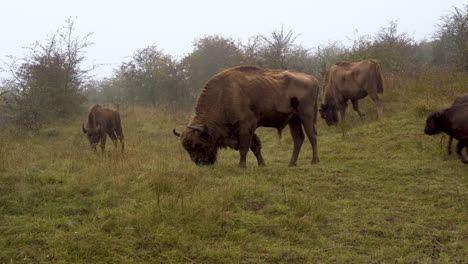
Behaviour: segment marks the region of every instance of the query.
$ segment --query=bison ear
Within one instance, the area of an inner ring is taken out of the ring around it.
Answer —
[[[85,127],[83,123],[82,125],[82,129],[84,134],[88,133],[87,132],[87,129]]]
[[[441,116],[440,112],[434,112],[430,114],[428,118],[428,120],[430,119],[434,121],[438,120]]]

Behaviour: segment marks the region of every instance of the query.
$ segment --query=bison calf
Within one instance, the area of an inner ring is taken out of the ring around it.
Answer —
[[[82,126],[83,133],[85,133],[93,150],[96,150],[96,145],[100,142],[101,149],[104,153],[106,141],[106,133],[110,137],[113,142],[115,147],[117,147],[117,138],[120,140],[122,153],[124,150],[124,137],[121,125],[121,120],[118,111],[108,108],[102,107],[99,105],[95,105],[90,111],[88,115],[87,127]]]
[[[465,147],[468,147],[468,103],[454,105],[449,108],[436,112],[430,114],[426,121],[426,125],[424,130],[425,134],[430,135],[434,135],[443,132],[447,134],[452,138],[459,140],[456,150],[457,153],[460,157],[463,162],[468,164],[468,158],[464,157],[461,150]]]

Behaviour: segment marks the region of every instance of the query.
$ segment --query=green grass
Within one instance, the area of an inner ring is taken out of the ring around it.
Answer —
[[[302,263],[467,263],[467,192],[468,166],[461,163],[456,155],[448,156],[445,149],[447,137],[441,144],[441,136],[427,136],[422,133],[427,112],[448,106],[455,95],[464,92],[467,75],[443,84],[443,91],[436,90],[428,81],[399,81],[400,86],[389,86],[384,96],[384,121],[375,121],[375,107],[369,98],[362,101],[362,108],[368,116],[361,122],[349,106],[346,137],[337,127],[327,127],[322,120],[318,120],[320,164],[313,166],[309,164],[312,155],[310,145],[306,139],[296,168],[287,168],[292,149],[292,141],[287,130],[280,141],[274,129],[258,129],[267,166],[259,169],[253,155],[249,152],[247,169],[236,168],[240,154],[232,150],[221,150],[216,166],[196,167],[171,131],[174,126],[186,123],[191,113],[174,113],[151,109],[138,109],[133,113],[123,113],[124,131],[128,150],[123,156],[108,143],[105,155],[92,153],[80,128],[84,117],[74,122],[52,126],[34,135],[6,135],[0,138],[0,263]]]

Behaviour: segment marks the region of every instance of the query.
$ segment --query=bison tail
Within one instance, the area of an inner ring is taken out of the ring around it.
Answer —
[[[282,132],[283,128],[280,128],[277,130],[278,134],[278,137],[281,141],[282,137]]]
[[[377,93],[382,94],[384,90],[383,85],[383,81],[381,69],[380,64],[377,62],[374,63],[374,64],[376,67],[376,77]]]
[[[116,121],[115,119],[116,125],[116,132],[119,137],[119,138],[123,139],[123,133],[121,124],[121,120],[119,112],[118,113],[116,110],[115,115]]]
[[[321,90],[319,86],[319,96],[322,101],[325,95],[330,86],[330,70],[328,70],[325,75],[325,77],[323,83],[322,88]]]

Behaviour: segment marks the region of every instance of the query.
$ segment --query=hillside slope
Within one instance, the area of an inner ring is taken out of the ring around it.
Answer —
[[[421,82],[400,82],[400,86],[389,86],[384,95],[384,120],[375,122],[375,108],[369,98],[362,101],[362,108],[368,117],[362,122],[349,106],[346,134],[343,138],[339,127],[326,127],[322,119],[318,121],[320,164],[310,166],[311,148],[306,139],[296,168],[286,167],[292,151],[292,141],[286,129],[281,141],[272,129],[258,129],[267,166],[258,168],[254,158],[249,152],[247,169],[236,168],[240,154],[232,150],[221,150],[216,166],[196,167],[171,131],[173,127],[187,122],[191,113],[175,113],[151,109],[137,109],[132,113],[122,112],[127,151],[123,156],[108,143],[105,155],[92,153],[80,128],[84,118],[68,124],[57,124],[31,136],[6,135],[0,139],[0,263],[322,263],[466,263],[468,166],[461,163],[456,154],[446,155],[446,138],[441,143],[441,136],[430,137],[423,134],[425,116],[430,110],[448,106],[454,96],[465,91],[467,79],[465,75],[460,81],[446,85],[440,92],[435,85],[426,88]]]

